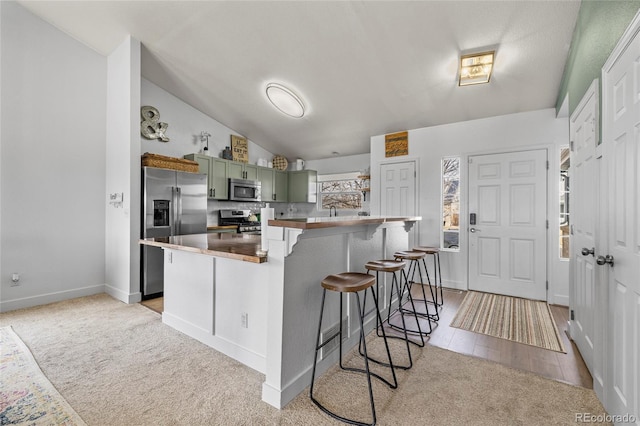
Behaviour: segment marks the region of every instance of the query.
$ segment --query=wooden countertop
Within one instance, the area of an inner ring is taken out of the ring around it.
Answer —
[[[157,238],[148,238],[140,240],[140,244],[185,251],[213,256],[233,259],[255,263],[262,263],[267,262],[267,256],[258,254],[261,244],[261,237],[258,235],[227,233],[209,233],[205,234],[196,234]]]
[[[302,229],[315,229],[358,225],[379,224],[393,222],[416,221],[422,220],[420,216],[355,216],[337,216],[333,217],[325,217],[269,219],[268,224],[273,226]]]
[[[207,230],[215,231],[216,230],[237,230],[238,226],[236,225],[227,225],[219,226],[221,225],[217,225],[215,226],[207,226]]]

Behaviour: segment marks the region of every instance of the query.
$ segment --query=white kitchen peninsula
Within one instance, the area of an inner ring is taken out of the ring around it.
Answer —
[[[388,258],[396,251],[408,249],[408,232],[420,217],[353,216],[270,220],[267,228],[268,254],[266,262],[256,254],[260,239],[243,240],[233,234],[213,234],[196,244],[197,236],[192,236],[192,241],[177,236],[171,241],[141,240],[143,244],[159,245],[165,248],[165,307],[163,322],[265,374],[262,395],[264,401],[281,409],[310,384],[311,373],[322,291],[320,281],[329,274],[350,271],[365,272],[364,266],[367,261]],[[350,299],[342,322],[348,333],[347,348],[357,343],[358,328],[355,319],[355,303]],[[338,324],[338,305],[328,296],[323,331]],[[337,351],[332,351],[319,363],[318,370],[320,374],[337,361]],[[235,242],[222,250],[220,242],[231,238]],[[230,253],[233,246],[236,253]]]
[[[408,249],[408,231],[420,217],[403,217],[357,216],[346,217],[270,220],[268,230],[269,256],[267,266],[269,271],[267,361],[266,379],[263,385],[262,399],[275,407],[281,408],[307,387],[310,383],[322,291],[320,281],[329,274],[351,271],[365,272],[364,266],[367,261],[388,258],[396,251]],[[351,299],[344,319],[348,332],[347,348],[357,343],[358,329],[355,313],[355,303]],[[332,297],[337,295],[328,294],[323,331],[337,324],[338,305]],[[317,366],[320,374],[336,362],[338,352],[334,351]]]

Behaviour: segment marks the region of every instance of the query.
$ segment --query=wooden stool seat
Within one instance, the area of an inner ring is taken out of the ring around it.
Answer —
[[[333,291],[351,293],[360,291],[372,287],[375,282],[375,277],[369,274],[350,272],[344,272],[346,273],[333,274],[326,277],[322,280],[321,284],[323,288]]]
[[[403,261],[389,260],[376,260],[374,261],[370,261],[365,264],[365,269],[370,270],[385,272],[395,272],[404,269],[407,263]]]
[[[411,260],[420,260],[424,258],[426,254],[427,253],[415,251],[399,251],[393,254],[394,258],[406,259]]]
[[[418,247],[414,247],[413,251],[418,251],[423,252],[427,254],[435,254],[440,252],[439,248],[433,247],[428,247],[420,246]]]

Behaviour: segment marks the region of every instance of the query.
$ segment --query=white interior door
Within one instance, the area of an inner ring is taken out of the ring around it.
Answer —
[[[397,163],[382,164],[380,177],[381,185],[381,215],[392,216],[415,216],[417,213],[416,204],[416,167],[414,161]],[[411,249],[417,240],[417,226],[414,226],[409,235],[409,245],[408,249]]]
[[[473,156],[469,158],[469,288],[473,290],[546,301],[546,285],[547,177],[547,150],[536,150]]]
[[[598,80],[594,81],[570,118],[570,135],[572,146],[570,170],[571,222],[573,232],[571,238],[571,262],[573,281],[571,285],[571,307],[573,314],[571,325],[571,335],[594,379],[602,390],[603,376],[602,356],[597,364],[594,358],[594,347],[599,340],[598,351],[602,352],[603,345],[602,328],[596,330],[596,326],[603,318],[606,308],[602,283],[597,279],[595,258],[596,246],[596,231],[598,204],[598,184],[600,161],[596,156],[597,136],[597,121],[599,117]]]
[[[599,264],[606,260],[605,255],[611,255],[613,263],[605,263],[600,267],[608,269],[609,304],[608,327],[608,344],[605,407],[610,414],[635,416],[634,424],[640,424],[640,231],[640,35],[640,12],[621,39],[612,55],[603,68],[603,141],[608,172],[609,213],[608,224],[608,250],[600,253]]]

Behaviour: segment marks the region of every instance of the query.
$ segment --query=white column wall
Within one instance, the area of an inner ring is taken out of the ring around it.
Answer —
[[[461,156],[461,213],[460,217],[461,239],[460,252],[443,252],[441,256],[443,281],[445,286],[467,290],[467,240],[466,230],[468,226],[467,195],[467,157],[474,154],[533,148],[548,148],[550,165],[548,192],[548,216],[551,229],[557,221],[557,211],[553,210],[558,204],[558,175],[559,147],[568,144],[568,118],[556,118],[554,108],[443,125],[409,130],[409,153],[407,157],[397,157],[385,158],[384,135],[372,136],[371,141],[371,214],[378,214],[380,210],[380,192],[375,190],[380,187],[380,164],[418,158],[419,215],[423,218],[419,228],[419,242],[423,245],[438,245],[441,219],[441,159],[446,156]],[[569,290],[566,268],[558,267],[559,260],[554,255],[553,244],[558,244],[555,232],[549,232],[548,244],[549,302],[567,305]]]
[[[106,243],[106,292],[118,299],[128,303],[140,302],[140,250],[138,242],[140,235],[140,188],[141,184],[139,123],[140,109],[140,42],[129,37],[107,58],[106,165],[106,194],[123,193],[123,205],[119,207],[106,204],[106,224],[104,228]]]
[[[105,139],[106,59],[34,15],[15,2],[0,2],[2,64],[1,69],[1,102],[4,107],[1,112],[0,187],[2,214],[0,225],[0,310],[4,311],[37,305],[102,292],[105,281],[105,160]],[[20,274],[19,286],[11,286],[11,276],[14,272]]]

